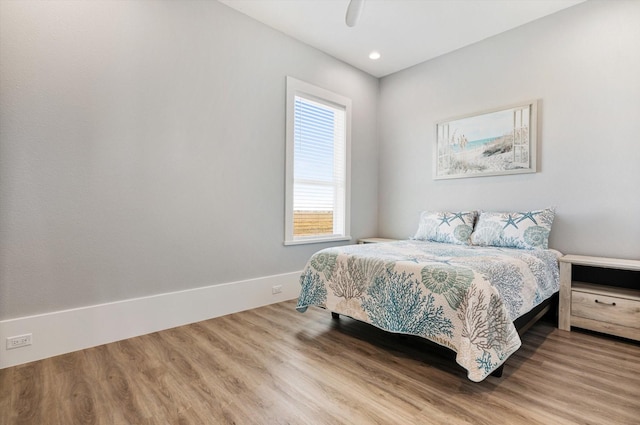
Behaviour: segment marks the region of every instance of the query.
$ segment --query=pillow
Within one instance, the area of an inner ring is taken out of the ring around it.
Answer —
[[[424,211],[421,213],[418,230],[412,239],[448,243],[463,245],[469,245],[474,223],[477,216],[477,211],[449,212],[436,212]]]
[[[471,236],[471,243],[475,245],[484,246],[507,247],[525,249],[547,249],[549,236],[555,213],[554,209],[549,208],[541,210],[524,212],[481,212],[477,223]]]

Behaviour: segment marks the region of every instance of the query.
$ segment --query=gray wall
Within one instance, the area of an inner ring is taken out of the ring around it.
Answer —
[[[452,208],[514,209],[556,206],[558,213],[550,244],[566,252],[640,258],[640,77],[640,1],[589,2],[396,74],[378,80],[264,26],[214,1],[0,2],[0,320],[293,271],[301,269],[311,253],[327,245],[284,246],[284,115],[285,75],[290,75],[353,98],[352,236],[410,237],[416,230],[419,210]],[[432,150],[436,120],[540,97],[538,174],[432,181]]]
[[[379,228],[381,236],[408,237],[416,232],[419,211],[426,209],[468,209],[509,210],[532,209],[557,206],[557,214],[550,240],[551,246],[566,253],[640,258],[640,1],[590,1],[519,28],[382,79],[380,85],[380,126]],[[451,117],[524,101],[541,98],[539,110],[539,172],[535,174],[433,181],[432,158],[436,122]]]
[[[0,2],[0,320],[10,318],[300,270],[312,252],[328,245],[283,246],[284,222],[285,75],[289,75],[350,97],[353,101],[352,237],[373,236],[377,230],[377,113],[378,80],[248,18],[215,1],[67,1]]]

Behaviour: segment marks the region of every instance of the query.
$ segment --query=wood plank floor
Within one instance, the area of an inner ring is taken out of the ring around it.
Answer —
[[[519,424],[638,424],[640,420],[640,344],[585,333],[560,331],[549,323],[539,322],[523,337],[523,347],[508,360],[502,379],[491,377],[480,383],[469,382],[463,369],[456,365],[452,353],[416,339],[393,335],[348,318],[332,319],[327,311],[310,308],[304,315],[295,311],[295,302],[289,301],[10,368],[0,370],[0,424],[111,424]]]

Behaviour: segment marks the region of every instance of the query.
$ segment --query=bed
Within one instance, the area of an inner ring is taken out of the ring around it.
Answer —
[[[474,238],[472,233],[483,228],[482,215],[476,224],[475,217],[467,219],[472,228],[463,235],[460,243],[444,240],[442,236],[376,244],[353,245],[322,249],[310,258],[300,278],[301,290],[296,309],[303,313],[310,305],[324,308],[336,315],[344,315],[371,324],[389,332],[419,336],[456,352],[456,362],[466,369],[469,380],[480,382],[491,374],[500,374],[503,363],[521,346],[519,333],[540,317],[559,290],[559,252],[546,246],[546,240],[534,241],[535,249],[497,245],[513,245],[514,239],[503,231],[496,230],[502,243],[494,238],[491,247],[481,241],[483,232]],[[424,221],[422,217],[417,237],[424,233]],[[544,220],[534,215],[536,226]],[[517,224],[518,215],[507,219]],[[520,220],[521,228],[528,227]]]

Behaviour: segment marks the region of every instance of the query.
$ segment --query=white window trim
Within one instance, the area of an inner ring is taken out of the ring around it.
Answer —
[[[285,232],[284,245],[294,245],[351,240],[350,232],[351,168],[351,122],[352,102],[349,98],[291,77],[287,76],[286,81],[286,170],[285,175],[286,179],[285,186]],[[344,235],[329,235],[302,237],[294,238],[293,219],[293,191],[294,187],[293,180],[294,152],[294,105],[296,95],[314,99],[322,103],[332,103],[344,108],[346,113],[345,124],[346,161],[345,190],[345,218]]]

